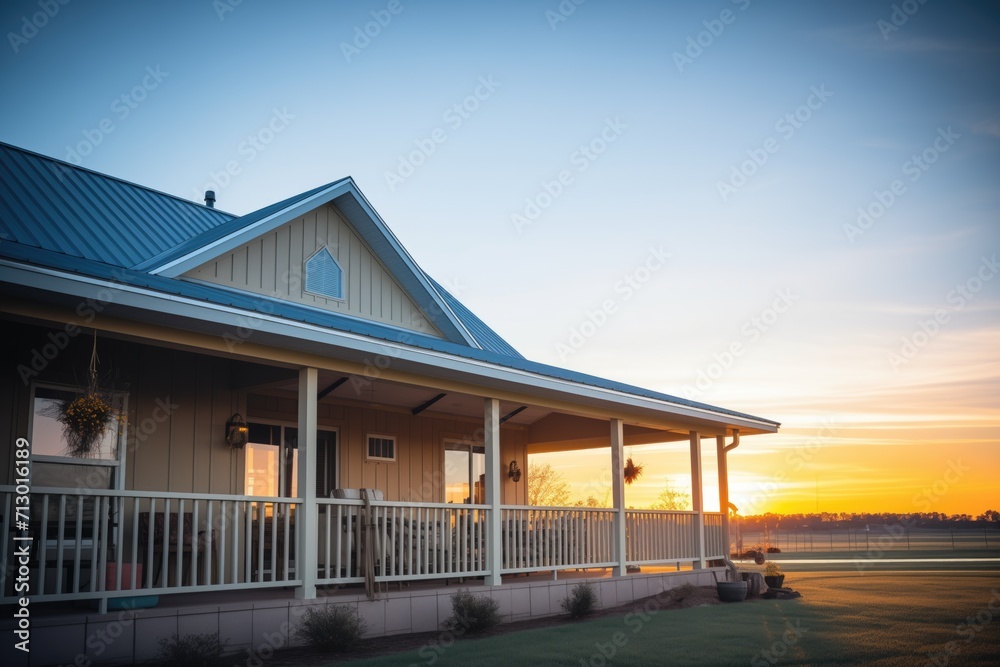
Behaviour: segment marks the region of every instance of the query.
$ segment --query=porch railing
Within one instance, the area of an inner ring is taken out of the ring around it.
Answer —
[[[626,510],[626,561],[628,565],[688,561],[698,558],[695,512],[652,510]]]
[[[366,566],[373,572],[375,581],[400,581],[439,578],[459,578],[488,575],[486,548],[490,509],[485,505],[372,501],[367,513],[362,500],[318,499],[319,570],[317,584],[345,583],[363,581]]]
[[[723,517],[723,513],[711,513],[707,512],[704,514],[705,534],[705,557],[709,559],[729,558],[729,540],[724,531]]]
[[[0,486],[1,537],[0,542],[0,603],[10,603],[28,592],[34,600],[106,599],[127,596],[304,585],[297,531],[302,529],[302,500],[238,495],[35,488],[29,493],[29,521],[16,519],[15,487]],[[491,574],[488,551],[492,510],[486,505],[398,502],[324,498],[316,501],[317,564],[316,585],[362,582],[369,571],[377,582],[478,577]],[[607,508],[504,506],[500,514],[500,573],[511,573],[617,566],[615,522],[621,511]],[[673,563],[698,559],[695,513],[626,509],[626,564]],[[720,513],[705,513],[705,558],[718,558],[726,553]],[[29,556],[21,555],[27,543]]]
[[[614,550],[614,520],[617,510],[600,508],[570,508],[515,506],[503,506],[501,511],[502,573],[508,573],[575,568],[608,567],[616,564]]]
[[[206,495],[182,493],[34,488],[29,495],[29,521],[15,519],[14,487],[0,486],[0,507],[3,519],[0,553],[0,603],[12,602],[25,592],[37,600],[100,599],[138,595],[295,585],[301,583],[294,575],[294,518],[302,500],[232,495]]]

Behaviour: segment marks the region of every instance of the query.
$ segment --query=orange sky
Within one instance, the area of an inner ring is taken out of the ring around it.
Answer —
[[[965,347],[943,339],[940,350],[928,350],[918,373],[898,375],[876,368],[867,377],[855,376],[849,386],[840,383],[836,366],[818,365],[795,382],[761,372],[756,387],[740,396],[746,384],[736,377],[726,393],[701,400],[779,420],[783,426],[778,434],[747,437],[729,456],[731,499],[744,515],[772,512],[931,512],[979,514],[988,509],[1000,509],[1000,435],[996,394],[991,388],[1000,367],[997,351],[975,359],[967,350],[985,351],[981,344]],[[690,478],[687,442],[626,448],[626,453],[645,466],[644,476],[625,492],[628,506],[648,507],[666,484],[689,491]],[[550,462],[572,486],[575,500],[591,495],[603,500],[600,483],[594,481],[593,470],[610,465],[609,449],[531,457],[532,462]],[[718,509],[714,438],[703,441],[706,510]]]

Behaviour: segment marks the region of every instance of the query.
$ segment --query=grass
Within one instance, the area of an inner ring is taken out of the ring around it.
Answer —
[[[1000,573],[994,572],[874,573],[863,576],[848,572],[790,574],[785,583],[803,594],[798,600],[766,600],[601,619],[474,640],[461,640],[447,648],[425,647],[417,651],[348,663],[357,666],[406,665],[490,665],[535,664],[578,666],[591,664],[670,665],[926,665],[937,655],[940,664],[993,664],[1000,653],[1000,617],[1000,611],[991,611],[988,605],[1000,610]],[[980,620],[969,626],[967,619],[978,615]]]

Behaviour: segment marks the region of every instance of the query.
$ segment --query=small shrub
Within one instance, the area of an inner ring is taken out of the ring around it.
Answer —
[[[331,605],[320,608],[309,608],[304,614],[295,634],[311,647],[326,651],[346,651],[353,647],[362,637],[367,629],[364,619],[360,617],[358,610],[344,605]]]
[[[474,633],[481,632],[499,624],[502,620],[502,616],[499,611],[499,603],[490,597],[474,595],[467,589],[459,589],[457,593],[452,596],[453,615],[446,619],[444,623],[446,627],[463,632]]]
[[[766,549],[767,554],[768,553],[781,553],[781,549],[777,547],[771,546]]]
[[[597,602],[597,597],[592,585],[588,582],[583,582],[574,586],[569,596],[561,601],[561,606],[565,611],[569,613],[571,618],[581,618],[590,615],[595,609]]]
[[[175,635],[168,639],[161,639],[158,657],[159,663],[165,667],[221,667],[229,665],[230,661],[222,657],[226,649],[229,641],[221,642],[217,634],[194,634],[181,637]]]
[[[780,566],[777,562],[772,561],[768,561],[765,566],[765,576],[780,576],[782,573]]]

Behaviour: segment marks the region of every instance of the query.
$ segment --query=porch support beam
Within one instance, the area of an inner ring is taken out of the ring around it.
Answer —
[[[486,476],[485,481],[485,502],[490,507],[486,547],[487,551],[487,566],[490,573],[485,579],[485,584],[491,586],[501,586],[502,548],[501,515],[500,409],[500,401],[494,398],[485,398],[484,403],[484,440]]]
[[[314,472],[316,468],[318,396],[318,369],[308,366],[299,370],[298,397],[298,485],[298,496],[304,500],[296,515],[298,543],[298,553],[296,559],[298,574],[303,583],[295,589],[295,598],[300,599],[315,599],[317,594],[316,583],[318,563],[318,539],[317,535],[318,517]]]
[[[611,468],[613,505],[616,511],[614,525],[614,535],[615,555],[617,562],[613,572],[613,576],[625,576],[627,572],[626,567],[626,511],[624,495],[624,437],[623,420],[613,417],[610,421],[610,439],[612,459],[612,470]]]
[[[701,437],[699,432],[690,430],[690,458],[692,485],[692,508],[695,513],[694,537],[696,552],[696,558],[693,564],[693,569],[702,569],[706,568],[705,549],[705,538],[702,467],[701,454]]]

